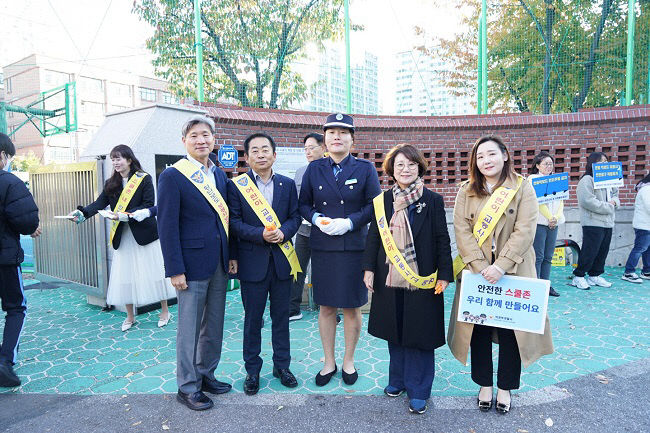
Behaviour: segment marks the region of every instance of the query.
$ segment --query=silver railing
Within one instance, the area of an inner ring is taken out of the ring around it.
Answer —
[[[107,268],[107,240],[103,219],[93,218],[81,224],[77,225],[65,219],[56,219],[55,216],[66,215],[80,205],[86,205],[94,201],[103,187],[103,174],[101,160],[68,164],[56,164],[39,167],[30,172],[30,186],[38,207],[42,230],[42,235],[34,240],[34,254],[35,278],[44,281],[51,279],[65,280],[76,283],[73,287],[87,294],[105,300],[108,279]]]

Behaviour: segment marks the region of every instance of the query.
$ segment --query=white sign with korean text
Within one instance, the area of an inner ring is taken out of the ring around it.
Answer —
[[[505,275],[495,284],[491,284],[480,274],[472,274],[467,270],[463,270],[459,298],[458,321],[542,334],[544,333],[550,283],[548,280]]]
[[[274,172],[281,174],[294,180],[295,173],[298,168],[307,164],[308,162],[305,155],[304,149],[301,147],[276,147],[276,160],[273,166]]]

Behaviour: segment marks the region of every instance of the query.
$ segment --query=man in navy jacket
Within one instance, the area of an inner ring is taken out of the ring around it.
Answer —
[[[34,238],[40,234],[38,210],[33,198],[23,182],[16,176],[8,172],[12,158],[15,154],[15,147],[7,135],[0,133],[0,297],[2,308],[6,313],[2,344],[0,348],[0,387],[12,387],[19,386],[21,382],[13,369],[17,356],[20,334],[22,330],[26,311],[26,302],[20,264],[24,261],[24,253],[20,245],[20,234],[31,234]]]
[[[213,376],[220,359],[222,344],[227,276],[227,272],[236,273],[236,260],[230,260],[228,236],[219,215],[199,190],[195,183],[174,167],[168,167],[160,176],[158,186],[158,228],[165,267],[165,274],[177,290],[178,308],[177,353],[177,399],[192,410],[210,409],[214,403],[203,392],[218,394],[229,392],[231,385],[219,381]],[[207,183],[218,190],[225,202],[228,198],[227,178],[209,157],[215,143],[213,120],[203,116],[194,116],[185,123],[182,133],[188,160],[197,171],[190,177]]]
[[[275,143],[269,135],[262,133],[249,135],[244,143],[245,158],[251,169],[247,174],[249,182],[254,182],[279,219],[280,227],[267,229],[232,181],[229,184],[229,206],[231,210],[231,226],[238,242],[238,263],[242,299],[245,311],[243,353],[247,374],[244,384],[244,392],[251,396],[259,391],[259,376],[262,365],[260,354],[262,318],[268,296],[270,299],[270,313],[272,321],[273,373],[285,387],[297,387],[297,381],[289,369],[290,359],[289,324],[289,303],[291,288],[290,264],[278,245],[289,240],[295,235],[301,222],[298,210],[297,190],[292,179],[273,172],[272,166],[276,158]]]

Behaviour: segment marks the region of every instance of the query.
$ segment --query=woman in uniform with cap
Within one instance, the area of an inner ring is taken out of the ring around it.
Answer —
[[[345,353],[342,366],[342,379],[349,386],[356,382],[358,374],[354,366],[354,352],[359,338],[361,326],[361,307],[368,302],[368,293],[363,281],[362,262],[368,228],[373,212],[372,201],[381,191],[376,170],[371,162],[356,158],[349,153],[354,140],[354,124],[351,116],[339,113],[329,115],[324,126],[324,140],[330,157],[311,161],[304,174],[299,199],[299,207],[302,217],[313,223],[310,241],[312,252],[312,277],[314,302],[320,305],[319,328],[326,362],[315,378],[317,386],[325,386],[338,370],[334,355],[337,309],[342,307],[344,319]]]

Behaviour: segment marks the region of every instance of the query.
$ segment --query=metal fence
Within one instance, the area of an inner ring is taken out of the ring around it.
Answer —
[[[100,161],[51,165],[40,167],[30,172],[30,186],[39,210],[39,215],[43,234],[34,241],[34,261],[36,278],[43,281],[52,278],[75,282],[80,289],[89,295],[105,299],[107,284],[107,243],[105,226],[102,219],[93,218],[78,226],[65,219],[56,219],[55,216],[66,215],[78,205],[90,203],[94,201],[103,187],[103,174]]]

